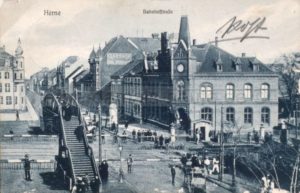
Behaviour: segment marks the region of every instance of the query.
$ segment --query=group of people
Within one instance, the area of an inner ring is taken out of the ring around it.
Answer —
[[[262,186],[261,193],[272,193],[272,192],[275,187],[275,183],[273,178],[268,174],[267,176],[263,176],[262,179]]]
[[[198,167],[204,169],[205,169],[206,174],[209,175],[213,173],[218,173],[220,172],[219,165],[220,162],[219,162],[218,158],[212,158],[212,159],[207,156],[198,156],[195,154],[188,156],[184,154],[181,158],[181,160],[180,160],[183,166],[183,168],[186,172],[187,171],[189,166],[191,170],[192,169],[195,169],[193,168]]]
[[[100,183],[100,182],[97,175],[96,177],[95,175],[95,179],[94,179],[90,181],[88,174],[87,173],[83,176],[80,176],[76,178],[77,182],[77,185],[73,187],[71,193],[84,193],[90,190],[94,193],[98,192],[99,187]]]
[[[132,134],[133,140],[140,142],[144,141],[142,140],[153,141],[157,135],[157,132],[156,131],[152,131],[149,129],[146,131],[140,130],[136,131],[136,129],[133,129]]]

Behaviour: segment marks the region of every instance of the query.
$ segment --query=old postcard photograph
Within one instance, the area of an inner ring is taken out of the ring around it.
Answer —
[[[90,0],[0,0],[0,193],[300,193],[300,0],[292,0]]]

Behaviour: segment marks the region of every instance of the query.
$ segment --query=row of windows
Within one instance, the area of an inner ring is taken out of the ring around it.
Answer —
[[[206,83],[201,85],[200,90],[200,99],[212,99],[213,97],[213,88],[212,84],[208,83]],[[177,82],[177,88],[176,99],[179,101],[185,100],[186,94],[184,84],[185,83],[181,80]],[[230,83],[226,85],[225,90],[225,95],[226,99],[231,100],[235,99],[235,85]],[[261,99],[265,99],[265,100],[269,99],[270,95],[270,87],[269,85],[265,83],[261,85],[260,91],[260,95]],[[247,99],[252,99],[253,97],[253,85],[248,83],[244,85],[243,94],[244,92],[244,98]]]
[[[135,96],[141,96],[141,79],[137,78],[127,78],[129,79],[125,79],[124,86],[124,90],[125,94]]]
[[[4,84],[5,90],[5,92],[10,92],[11,88],[10,83],[6,83]],[[0,92],[3,92],[2,83],[0,83]],[[21,93],[22,92],[24,91],[24,87],[22,85],[20,88]],[[17,92],[17,87],[15,84],[14,88],[14,92]]]
[[[208,107],[206,107],[201,109],[201,119],[207,120],[212,122],[213,120],[213,109]],[[247,108],[244,108],[244,123],[247,124],[253,124],[253,109],[249,107],[245,107]],[[267,107],[263,107],[261,110],[261,123],[268,124],[270,124],[270,109]],[[234,123],[235,121],[235,110],[233,107],[229,107],[227,108],[226,109],[226,121]]]
[[[4,75],[4,79],[9,79],[10,77],[10,73],[9,72],[5,72]],[[18,73],[14,73],[14,79],[18,79],[17,74]],[[24,74],[20,73],[19,79],[23,79],[23,75]],[[2,72],[0,72],[0,79],[2,79]]]
[[[140,116],[141,110],[141,106],[139,104],[135,104],[135,103],[129,101],[125,101],[125,111],[126,113],[136,117],[140,117],[141,115]]]
[[[6,96],[5,100],[6,98],[5,104],[7,105],[11,105],[12,103],[12,96]],[[4,100],[3,96],[0,96],[0,104],[4,104]],[[17,104],[18,104],[18,97],[15,96],[14,99],[14,103]],[[24,99],[22,96],[21,99],[20,104],[24,104]]]

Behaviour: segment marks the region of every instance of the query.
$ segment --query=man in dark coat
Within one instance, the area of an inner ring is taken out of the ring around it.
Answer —
[[[164,138],[162,134],[159,138],[159,144],[161,148],[163,146]]]
[[[25,156],[24,163],[25,177],[26,180],[31,181],[30,168],[31,170],[31,163],[29,159],[29,155],[27,153]]]
[[[173,186],[175,183],[175,179],[176,171],[174,166],[172,164],[171,168],[172,182]]]

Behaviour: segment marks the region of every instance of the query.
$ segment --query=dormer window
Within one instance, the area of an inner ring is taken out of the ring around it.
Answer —
[[[234,62],[235,66],[235,70],[238,72],[242,71],[241,70],[241,61],[238,57],[237,60]]]
[[[222,72],[223,70],[223,62],[222,62],[220,53],[219,51],[219,55],[217,60],[216,63],[217,72]]]
[[[252,65],[253,71],[259,71],[259,62],[256,58],[252,61]]]

